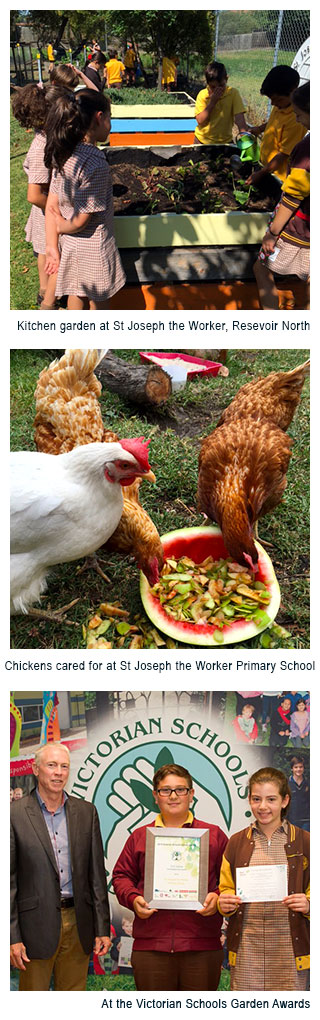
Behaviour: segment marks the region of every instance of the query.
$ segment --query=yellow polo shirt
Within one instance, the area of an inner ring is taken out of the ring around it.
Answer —
[[[288,166],[288,158],[292,150],[302,139],[306,133],[307,127],[297,123],[293,109],[291,104],[286,108],[280,111],[277,107],[273,107],[260,144],[260,162],[264,167],[277,153],[283,153],[283,159],[281,165],[276,169],[276,174],[283,182],[286,178]]]
[[[122,61],[120,61],[114,58],[108,61],[106,65],[108,76],[109,85],[118,83],[122,81],[122,77],[121,72],[125,72],[125,67]]]
[[[176,69],[176,62],[175,58],[171,59],[164,56],[162,66],[162,84],[167,84],[171,83],[175,81]]]
[[[232,129],[236,115],[245,112],[245,108],[242,99],[238,90],[232,87],[226,86],[225,92],[221,99],[219,99],[212,112],[210,119],[206,125],[202,126],[196,125],[195,134],[198,140],[203,144],[217,144],[230,143],[232,140]],[[207,87],[198,93],[195,106],[195,117],[207,107],[210,95]]]
[[[156,817],[155,822],[155,826],[158,827],[165,827],[162,818],[161,813],[159,813]],[[184,825],[192,825],[193,819],[193,815],[191,811],[189,809],[188,814],[188,815],[185,822],[184,821]]]

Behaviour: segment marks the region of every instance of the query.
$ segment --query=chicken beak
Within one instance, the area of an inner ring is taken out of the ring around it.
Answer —
[[[152,470],[150,469],[147,473],[143,473],[141,477],[142,477],[142,480],[147,480],[153,483],[157,482],[156,481],[156,477]]]

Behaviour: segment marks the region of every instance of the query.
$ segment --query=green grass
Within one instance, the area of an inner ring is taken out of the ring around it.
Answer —
[[[243,383],[274,370],[287,370],[307,359],[309,353],[304,350],[268,350],[228,351],[229,377],[200,379],[187,383],[185,389],[176,393],[162,410],[142,413],[141,409],[128,404],[120,397],[104,391],[101,401],[104,422],[121,436],[144,435],[151,438],[150,462],[156,474],[157,482],[155,486],[144,484],[142,493],[143,504],[152,517],[160,534],[176,528],[201,524],[203,519],[196,510],[197,460],[201,438],[211,432],[222,411]],[[309,385],[307,380],[304,388],[302,401],[288,432],[294,438],[293,452],[288,473],[288,486],[281,504],[261,521],[259,527],[260,540],[272,542],[270,553],[282,592],[282,604],[277,620],[292,633],[292,647],[309,648],[309,603],[308,580],[309,548]],[[24,617],[14,617],[12,623],[12,647],[83,648],[82,626],[97,609],[101,601],[120,600],[122,606],[129,611],[131,623],[135,614],[142,614],[137,566],[129,559],[115,555],[107,559],[102,557],[102,564],[112,583],[108,587],[93,571],[79,576],[77,563],[57,566],[50,575],[47,595],[43,604],[54,609],[69,603],[73,598],[80,596],[80,601],[70,612],[73,625],[32,622]],[[34,449],[33,434],[34,405],[33,395],[40,370],[48,365],[53,355],[42,350],[13,350],[12,357],[11,449]],[[139,361],[138,351],[117,351],[119,356],[131,361]],[[255,647],[260,644],[260,639],[252,639],[245,647]],[[280,639],[281,648],[287,644]]]
[[[28,131],[22,128],[11,115],[11,158],[10,162],[11,176],[11,198],[10,219],[11,241],[11,308],[20,309],[36,309],[36,298],[39,291],[37,261],[34,255],[32,247],[25,239],[25,227],[31,207],[27,201],[27,177],[23,169],[23,162],[33,139],[33,131]]]

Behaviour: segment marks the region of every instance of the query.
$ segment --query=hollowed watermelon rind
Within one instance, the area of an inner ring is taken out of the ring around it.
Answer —
[[[276,617],[280,604],[280,589],[271,560],[263,547],[257,541],[255,544],[259,554],[257,579],[263,581],[271,594],[271,599],[266,610],[259,611],[259,622],[255,621],[238,620],[219,631],[211,625],[202,625],[176,621],[170,618],[158,601],[151,593],[150,587],[144,574],[140,573],[140,592],[143,605],[149,618],[159,631],[179,642],[202,646],[221,647],[225,645],[248,640],[262,632]],[[165,557],[187,555],[196,562],[200,562],[210,555],[217,559],[228,555],[223,542],[222,534],[219,528],[214,526],[203,526],[198,528],[187,528],[167,533],[161,537]],[[216,631],[218,640],[214,636]]]

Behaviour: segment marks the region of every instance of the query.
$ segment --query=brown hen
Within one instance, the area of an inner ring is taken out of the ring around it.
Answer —
[[[74,447],[95,442],[114,442],[118,440],[117,434],[104,428],[99,402],[102,387],[95,374],[95,369],[106,353],[103,349],[66,350],[60,361],[55,361],[40,373],[35,393],[36,406],[35,427],[35,443],[40,452],[58,454],[71,451]],[[133,556],[152,587],[156,582],[163,563],[163,553],[160,537],[151,519],[139,502],[139,478],[132,485],[123,489],[124,505],[120,522],[111,539],[102,547],[107,550]]]
[[[241,419],[224,424],[203,440],[199,458],[198,497],[199,508],[220,525],[227,551],[236,562],[257,570],[258,555],[253,536],[253,526],[258,519],[276,507],[281,499],[287,484],[286,475],[291,453],[291,440],[283,431],[271,422],[254,420],[249,417],[245,422]]]
[[[271,421],[284,431],[289,427],[301,398],[301,394],[305,379],[310,371],[310,359],[288,372],[272,372],[268,376],[259,378],[242,386],[236,394],[228,407],[223,412],[218,422],[218,427],[232,420],[249,417],[258,420],[266,420]]]

